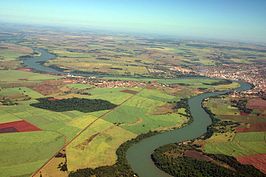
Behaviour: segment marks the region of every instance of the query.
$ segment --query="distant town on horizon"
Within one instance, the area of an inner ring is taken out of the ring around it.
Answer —
[[[249,1],[209,0],[198,1],[194,0],[156,0],[152,1],[130,0],[73,1],[57,0],[35,1],[31,0],[0,1],[0,177],[188,177],[266,177],[266,171],[266,52],[266,1],[260,0]]]

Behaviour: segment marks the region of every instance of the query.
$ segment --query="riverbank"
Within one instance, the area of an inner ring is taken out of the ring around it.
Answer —
[[[193,118],[193,122],[187,126],[182,128],[161,134],[153,136],[149,138],[145,139],[137,144],[135,144],[131,147],[129,149],[127,153],[127,158],[133,170],[141,177],[160,177],[169,176],[169,175],[157,168],[154,164],[152,160],[150,155],[152,154],[154,150],[163,145],[167,144],[180,142],[194,139],[203,135],[207,132],[207,127],[213,123],[208,113],[203,109],[201,104],[203,100],[212,96],[221,95],[226,94],[232,90],[226,90],[228,91],[214,92],[210,93],[206,93],[190,98],[189,101],[190,110]],[[242,91],[250,89],[251,85],[247,83],[240,82],[241,86],[234,91]]]
[[[244,147],[247,141],[252,143],[252,140],[245,138],[250,133],[238,133],[237,128],[243,124],[243,122],[238,122],[228,119],[220,118],[220,115],[215,115],[206,105],[209,100],[204,100],[203,109],[208,112],[213,123],[207,128],[207,132],[200,137],[189,141],[165,145],[156,149],[152,155],[152,158],[156,166],[160,169],[173,176],[184,177],[194,177],[203,176],[210,177],[215,176],[219,177],[228,176],[236,177],[241,176],[254,176],[261,177],[265,176],[265,171],[263,175],[263,166],[258,160],[256,164],[253,160],[253,165],[241,162],[234,154],[231,154],[232,150],[236,152],[240,150],[244,150],[246,154],[250,150],[249,148],[245,149]],[[206,150],[206,145],[212,145],[216,142],[221,145],[216,149],[225,149],[230,152],[229,154],[223,153],[213,153]],[[258,138],[256,142],[258,147],[260,146]],[[216,100],[222,97],[211,97]],[[233,143],[237,141],[237,147]]]
[[[88,168],[84,169],[80,169],[74,172],[71,172],[69,176],[72,177],[79,177],[93,175],[104,177],[118,177],[116,176],[131,177],[137,175],[133,170],[129,164],[126,157],[126,153],[129,148],[133,145],[145,139],[171,130],[168,130],[164,131],[151,131],[147,133],[143,134],[141,134],[135,138],[131,140],[129,140],[121,145],[119,147],[116,152],[117,158],[117,160],[115,164],[111,166],[107,166],[99,167],[94,169]],[[190,112],[188,108],[188,99],[183,99],[178,102],[175,103],[177,108],[175,109],[181,108],[181,107],[186,109],[186,113],[188,117],[188,122],[185,122],[187,123],[181,125],[181,127],[177,127],[174,129],[178,129],[183,127],[186,126],[192,122],[192,118]]]
[[[92,172],[102,173],[105,171],[115,174],[128,175],[130,170],[132,173],[136,172],[140,176],[148,177],[149,176],[155,177],[168,176],[168,175],[155,167],[153,162],[150,156],[155,149],[163,145],[175,142],[181,142],[186,140],[190,140],[202,135],[207,131],[207,127],[212,123],[211,119],[205,119],[211,117],[201,107],[202,100],[203,100],[212,96],[229,93],[228,92],[232,90],[227,90],[227,91],[207,93],[196,96],[189,99],[189,106],[192,111],[191,112],[193,120],[190,124],[182,128],[174,130],[168,132],[160,133],[156,132],[150,136],[141,135],[141,138],[136,141],[129,142],[129,145],[123,146],[121,151],[117,149],[117,156],[122,156],[118,160],[119,164],[114,164],[116,165],[113,169],[113,166],[109,167],[101,167],[94,169],[90,169],[85,172]],[[42,66],[43,67],[49,68],[46,72],[52,71],[50,67],[43,66],[44,58],[40,58],[34,62],[35,68],[37,71],[38,69],[42,70]],[[130,168],[131,165],[132,169],[127,171],[124,170]],[[43,54],[38,57],[46,57]],[[50,59],[54,56],[48,56]]]

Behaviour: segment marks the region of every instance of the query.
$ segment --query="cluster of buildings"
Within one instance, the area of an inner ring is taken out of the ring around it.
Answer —
[[[124,81],[120,80],[116,81],[110,80],[102,80],[98,79],[100,80],[94,81],[92,83],[92,81],[88,84],[93,85],[99,88],[124,88],[128,87],[126,88],[141,87],[145,87],[146,85],[146,84],[142,82],[130,81]]]
[[[241,80],[250,83],[254,85],[254,88],[251,90],[247,92],[250,94],[260,94],[265,95],[266,93],[266,74],[265,65],[259,64],[251,64],[253,65],[245,64],[229,64],[231,65],[223,64],[225,65],[215,66],[198,66],[197,69],[198,74],[209,77],[221,78],[233,80]]]
[[[82,77],[79,76],[75,77],[66,77],[63,82],[66,83],[71,84],[78,83],[91,85],[100,88],[127,88],[142,87],[140,88],[147,86],[147,83],[143,82],[136,81],[118,80],[110,80],[100,79],[93,77]]]
[[[175,66],[170,68],[171,71],[175,71],[179,72],[183,74],[193,74],[194,73],[191,69],[182,67],[180,66]]]

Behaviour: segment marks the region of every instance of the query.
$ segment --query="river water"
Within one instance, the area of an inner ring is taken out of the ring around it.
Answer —
[[[56,57],[56,55],[50,53],[45,49],[39,48],[34,50],[41,54],[38,56],[37,56],[25,58],[22,59],[23,62],[25,67],[31,68],[37,71],[41,72],[50,73],[59,74],[63,74],[63,73],[47,66],[44,66],[43,63],[51,59],[57,58]]]
[[[231,90],[226,90],[228,91],[205,93],[201,94],[197,96],[191,97],[188,101],[189,106],[193,120],[190,124],[182,128],[166,132],[144,139],[136,144],[132,145],[128,150],[126,156],[127,154],[127,159],[134,172],[138,174],[138,176],[143,177],[170,177],[170,175],[162,171],[155,166],[151,158],[151,154],[153,153],[155,149],[159,148],[161,146],[172,143],[176,143],[194,139],[199,137],[207,132],[207,126],[211,125],[212,121],[210,117],[201,106],[202,101],[207,98],[214,96],[221,95],[228,93]],[[249,83],[239,82],[241,86],[234,91],[242,91],[251,89],[252,86]]]
[[[184,127],[152,136],[144,139],[137,143],[131,146],[128,150],[126,154],[128,162],[136,174],[141,177],[169,177],[171,176],[161,170],[155,166],[151,158],[151,154],[158,148],[161,146],[172,143],[176,143],[197,138],[206,133],[208,127],[212,122],[210,117],[201,106],[202,101],[207,98],[214,96],[221,95],[228,93],[230,90],[225,91],[205,93],[193,97],[188,100],[189,106],[193,120],[190,124]],[[43,63],[51,59],[56,58],[56,55],[50,53],[45,49],[37,48],[33,50],[38,51],[41,55],[22,59],[25,67],[31,68],[37,71],[41,72],[59,74],[67,74],[47,66],[44,66]],[[240,81],[240,87],[234,90],[237,91],[242,91],[251,89],[252,85]],[[87,75],[90,76],[90,74]]]

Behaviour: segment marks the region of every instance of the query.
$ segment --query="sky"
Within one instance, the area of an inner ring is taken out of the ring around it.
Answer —
[[[237,40],[241,41],[266,42],[266,0],[0,0],[0,21],[14,23],[58,25],[80,27],[85,27],[102,29],[144,33],[172,35],[182,37],[194,37],[212,39]]]

